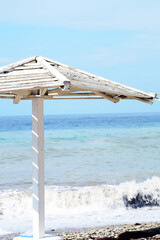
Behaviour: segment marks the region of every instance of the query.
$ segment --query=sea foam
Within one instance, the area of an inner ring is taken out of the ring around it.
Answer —
[[[158,221],[160,212],[160,178],[156,177],[153,177],[143,182],[138,183],[135,181],[124,182],[117,185],[81,186],[83,187],[59,186],[47,186],[45,190],[46,221],[46,228],[49,230],[53,228],[61,229],[62,228],[98,226],[123,223],[129,223],[149,221]],[[25,191],[15,190],[0,191],[0,208],[1,228],[0,233],[9,232],[15,232],[19,231],[24,232],[32,228],[32,193],[31,188]]]

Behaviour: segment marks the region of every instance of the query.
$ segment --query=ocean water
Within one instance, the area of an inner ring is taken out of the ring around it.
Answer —
[[[159,166],[160,160],[160,113],[140,113],[138,114],[120,114],[76,115],[45,116],[45,190],[46,212],[46,230],[88,227],[127,223],[160,221],[160,170]],[[22,233],[31,232],[32,227],[32,134],[31,117],[0,117],[0,235],[20,232]]]

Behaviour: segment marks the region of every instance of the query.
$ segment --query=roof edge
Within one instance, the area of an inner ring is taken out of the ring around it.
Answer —
[[[2,67],[0,67],[0,73],[3,73],[11,70],[26,63],[28,63],[34,60],[36,60],[36,57],[38,56],[34,56],[29,58],[28,58],[17,62],[6,65]]]

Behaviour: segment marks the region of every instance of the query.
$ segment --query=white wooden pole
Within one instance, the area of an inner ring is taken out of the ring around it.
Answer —
[[[44,237],[45,232],[44,227],[45,223],[44,219],[45,217],[44,202],[44,127],[43,106],[43,99],[38,99],[36,98],[32,100],[32,138],[33,160],[32,162],[33,166],[33,238],[34,240],[38,240],[43,237]]]

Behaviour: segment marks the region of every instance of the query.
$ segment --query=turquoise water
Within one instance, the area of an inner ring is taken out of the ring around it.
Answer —
[[[160,113],[152,114],[123,114],[107,115],[51,116],[45,117],[45,168],[46,184],[84,186],[100,184],[114,184],[129,180],[136,180],[141,181],[153,176],[159,176],[159,169],[157,168],[160,158],[160,150],[159,146],[160,138]],[[32,149],[31,117],[9,117],[11,118],[2,117],[0,121],[0,172],[1,177],[0,189],[23,187],[23,185],[31,186],[32,164]]]
[[[126,216],[129,222],[135,221],[140,219],[140,215],[146,215],[146,219],[153,221],[158,219],[160,200],[160,173],[159,169],[160,153],[160,113],[144,113],[140,114],[116,114],[94,115],[75,115],[45,116],[45,171],[47,214],[48,214],[47,227],[54,225],[58,228],[66,226],[68,222],[75,227],[80,227],[84,225],[99,225],[125,222]],[[25,218],[25,225],[23,222],[22,231],[27,231],[30,227],[32,179],[32,134],[31,117],[0,117],[0,174],[1,178],[0,185],[0,209],[2,222],[0,232],[12,232],[16,231],[16,225],[13,229],[12,223],[12,219],[18,207],[16,218],[20,220]],[[105,220],[110,212],[113,217]],[[101,201],[97,199],[97,192],[101,197]],[[105,219],[100,215],[106,211]],[[80,212],[82,217],[75,218]],[[25,203],[26,213],[23,209]],[[136,207],[133,202],[137,203]],[[137,215],[139,219],[135,219]],[[9,216],[6,214],[10,212]]]

